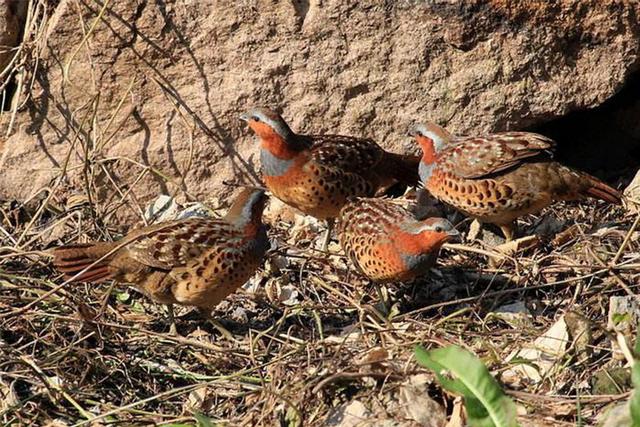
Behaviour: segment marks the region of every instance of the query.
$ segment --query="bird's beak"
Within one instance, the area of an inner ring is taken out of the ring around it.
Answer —
[[[413,137],[414,137],[418,134],[417,129],[415,125],[412,125],[408,130],[407,132],[408,136]]]
[[[452,242],[460,242],[462,241],[461,234],[458,230],[454,229],[450,229],[452,230],[447,231],[447,241]]]
[[[241,120],[247,122],[249,121],[249,114],[245,113],[239,116],[240,121]]]

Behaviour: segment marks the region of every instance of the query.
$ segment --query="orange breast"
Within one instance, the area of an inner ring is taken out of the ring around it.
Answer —
[[[320,195],[316,188],[318,177],[307,172],[304,167],[305,163],[305,159],[299,159],[287,172],[279,176],[264,176],[264,181],[267,187],[278,199],[304,213],[321,218],[325,217],[318,215],[318,211],[323,205],[324,200],[320,200]]]
[[[524,166],[493,178],[479,179],[464,179],[446,171],[441,168],[437,168],[425,186],[433,196],[470,216],[475,217],[484,222],[499,224],[507,224],[520,216],[538,211],[552,202],[547,193],[528,176]]]
[[[375,244],[358,254],[357,259],[359,266],[364,274],[375,281],[382,282],[395,280],[406,271],[403,260],[391,244],[386,243],[384,244]]]
[[[339,214],[340,209],[345,205],[351,196],[363,196],[371,194],[371,187],[364,178],[356,174],[344,172],[340,170],[317,164],[311,161],[301,158],[285,173],[279,176],[264,176],[265,183],[277,198],[305,213],[319,219],[336,218]]]

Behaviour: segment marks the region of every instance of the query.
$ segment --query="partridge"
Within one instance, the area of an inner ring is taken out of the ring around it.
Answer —
[[[514,222],[518,217],[539,211],[556,201],[571,201],[591,197],[615,204],[621,204],[621,193],[589,174],[574,170],[553,160],[554,141],[542,135],[526,132],[506,132],[477,137],[453,137],[447,131],[432,123],[414,125],[409,132],[422,147],[423,154],[419,168],[420,178],[426,189],[437,199],[482,222],[495,224],[500,227],[507,240],[513,239]]]
[[[266,197],[263,190],[246,188],[237,197],[224,218],[202,218],[194,217],[161,223],[134,230],[118,242],[96,242],[78,245],[57,247],[53,250],[54,266],[68,279],[78,282],[100,282],[111,279],[117,282],[130,283],[155,302],[168,305],[172,317],[171,304],[178,304],[197,307],[208,316],[216,305],[248,280],[261,264],[269,243],[262,217]],[[176,325],[172,322],[173,332]]]
[[[370,139],[338,135],[302,135],[294,133],[280,115],[271,110],[259,108],[245,113],[241,117],[259,137],[260,147],[261,168],[264,182],[275,197],[306,214],[319,219],[326,219],[329,225],[324,246],[325,250],[333,220],[350,198],[356,196],[373,196],[378,191],[396,182],[416,186],[420,180],[417,171],[420,159],[416,156],[408,156],[387,152]]]
[[[357,198],[347,204],[342,208],[337,227],[339,240],[347,256],[366,277],[378,283],[409,281],[425,274],[434,265],[442,244],[458,236],[458,233],[445,218],[430,218],[419,221],[408,211],[392,200],[381,198]]]

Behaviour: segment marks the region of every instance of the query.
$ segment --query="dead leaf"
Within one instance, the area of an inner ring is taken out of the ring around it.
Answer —
[[[429,397],[427,393],[427,387],[430,383],[430,377],[424,374],[412,376],[399,390],[398,399],[406,418],[413,420],[421,426],[430,427],[438,427],[443,425],[446,420],[446,414],[441,405]]]
[[[523,348],[515,351],[510,354],[507,359],[509,361],[516,359],[519,364],[505,370],[502,374],[503,381],[512,385],[519,385],[526,382],[536,384],[540,382],[554,367],[558,367],[558,361],[564,356],[566,348],[569,342],[569,337],[566,323],[563,315],[559,320],[554,323],[544,334]],[[519,363],[524,361],[529,363]]]
[[[537,246],[541,243],[537,235],[533,235],[531,236],[527,236],[513,240],[497,246],[494,249],[506,255],[512,255],[517,253]]]
[[[636,327],[640,321],[640,299],[636,296],[624,295],[626,296],[612,296],[609,300],[609,310],[608,315],[607,328],[622,334],[630,342],[632,342],[631,338]],[[618,360],[624,360],[625,358],[617,342],[614,340],[611,341],[613,357]]]
[[[629,401],[617,404],[614,404],[603,410],[598,425],[601,427],[624,427],[632,425],[631,414],[629,407]]]
[[[322,341],[323,343],[338,344],[343,344],[349,342],[354,342],[360,340],[362,336],[359,328],[357,324],[353,324],[343,328],[341,333],[339,336],[333,335],[327,337]]]
[[[526,325],[530,325],[533,319],[529,310],[523,301],[516,301],[516,302],[502,306],[487,315],[487,319],[492,318],[496,318],[501,320],[506,323],[514,329],[521,328]]]
[[[626,207],[628,211],[632,213],[636,213],[640,212],[640,170],[638,170],[635,176],[631,182],[624,191],[623,193],[626,199]]]
[[[463,401],[461,397],[457,397],[454,402],[454,406],[450,418],[445,427],[462,427],[466,426],[465,414],[464,413]]]
[[[563,245],[580,235],[582,231],[581,227],[577,224],[574,224],[557,234],[555,238],[551,242],[554,247],[558,247]]]
[[[565,314],[565,321],[566,323],[573,342],[572,346],[576,354],[581,355],[584,357],[588,357],[591,352],[591,347],[592,335],[591,331],[592,325],[590,320],[578,312],[570,311]]]
[[[325,423],[325,426],[332,427],[355,427],[363,424],[360,424],[374,414],[361,402],[356,400],[342,404],[333,410],[328,417]]]
[[[14,385],[15,385],[15,381],[9,383],[0,380],[0,412],[4,412],[17,405],[20,400],[16,392]]]
[[[357,365],[367,365],[379,363],[387,360],[389,357],[387,350],[382,347],[375,347],[370,349],[361,357],[354,363]]]
[[[477,239],[480,234],[482,226],[480,222],[476,219],[475,219],[471,222],[467,235],[467,240],[472,241]]]
[[[190,392],[184,404],[184,410],[187,412],[197,412],[201,413],[206,412],[211,408],[211,402],[207,402],[208,388],[205,384],[204,386],[199,387]]]

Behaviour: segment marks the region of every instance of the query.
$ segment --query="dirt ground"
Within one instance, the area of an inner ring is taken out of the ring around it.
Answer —
[[[611,297],[637,293],[640,282],[639,232],[633,215],[601,203],[558,204],[520,222],[520,235],[539,234],[542,240],[534,247],[501,258],[495,247],[502,242],[490,229],[481,231],[475,239],[444,249],[438,265],[427,278],[415,283],[386,287],[391,307],[385,312],[374,289],[352,270],[334,241],[328,254],[315,249],[322,225],[294,215],[292,224],[270,215],[272,246],[266,266],[245,287],[219,305],[213,314],[232,335],[226,336],[185,307],[178,312],[178,336],[169,335],[166,311],[125,286],[64,284],[43,256],[41,238],[56,227],[61,242],[82,242],[92,238],[118,237],[118,233],[102,221],[95,207],[85,202],[62,210],[53,198],[3,206],[3,245],[0,257],[0,381],[0,418],[5,424],[32,425],[161,425],[193,423],[195,414],[203,414],[222,425],[387,425],[392,426],[444,425],[446,418],[459,409],[454,397],[443,392],[429,372],[415,363],[412,351],[416,342],[430,348],[456,343],[477,353],[518,404],[522,425],[593,425],[605,408],[628,398],[629,380],[605,381],[626,362],[612,350],[612,330],[606,326]],[[537,361],[538,377],[519,371],[513,353],[527,347],[561,321],[563,341],[556,352]],[[468,230],[467,219],[458,228]]]

